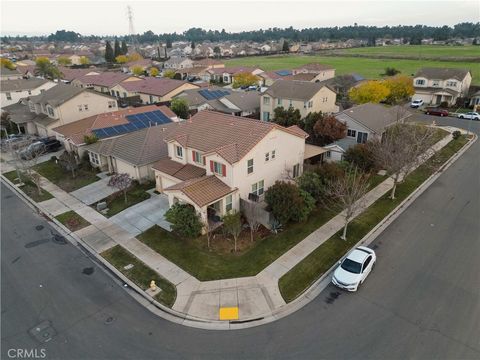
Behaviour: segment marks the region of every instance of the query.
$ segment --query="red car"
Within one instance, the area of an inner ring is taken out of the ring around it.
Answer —
[[[448,116],[449,114],[448,110],[436,107],[428,107],[427,109],[426,107],[425,113],[428,115],[435,115],[443,117],[444,116]]]

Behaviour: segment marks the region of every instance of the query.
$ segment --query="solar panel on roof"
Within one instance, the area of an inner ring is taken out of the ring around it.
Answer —
[[[201,89],[203,90],[199,90],[199,94],[205,98],[205,99],[210,100],[217,99],[229,94],[231,93],[225,90],[215,90]]]
[[[287,76],[292,74],[290,70],[278,70],[280,71],[276,71],[275,73],[280,76]]]
[[[109,136],[105,133],[104,129],[95,129],[97,130],[93,130],[94,134],[99,138],[104,138]]]
[[[118,135],[117,131],[112,127],[108,127],[110,128],[105,128],[103,129],[105,133],[109,136],[113,136]]]

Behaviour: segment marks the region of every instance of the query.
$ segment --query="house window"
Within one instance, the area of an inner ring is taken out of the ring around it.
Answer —
[[[265,154],[265,160],[267,163],[270,159],[270,153],[268,152],[266,153]]]
[[[54,116],[54,112],[52,108],[49,106],[48,105],[47,110],[49,115],[53,117]]]
[[[183,148],[179,146],[175,146],[175,151],[176,157],[181,158],[183,158]]]
[[[232,210],[233,206],[232,201],[232,195],[228,195],[225,199],[225,204],[226,202],[225,209],[227,213]]]
[[[357,143],[366,143],[368,138],[368,133],[364,132],[358,132],[357,135]]]
[[[114,101],[109,101],[108,104],[108,108],[115,108],[116,106],[116,102]]]
[[[225,165],[214,161],[210,161],[210,167],[212,172],[218,175],[225,177],[226,175],[226,167]]]
[[[425,80],[421,79],[417,79],[419,80],[416,80],[416,85],[423,85],[425,84]]]
[[[275,159],[276,155],[276,151],[274,150],[272,150],[271,154],[271,158],[272,160]]]
[[[254,169],[254,161],[253,159],[249,159],[247,162],[247,174],[253,173]]]
[[[328,97],[324,97],[323,99],[322,97],[322,101],[325,102],[323,103],[328,102]]]
[[[347,132],[347,136],[350,137],[356,137],[356,130],[348,129]]]
[[[308,104],[308,108],[312,108],[313,106],[313,101],[309,101]]]
[[[201,154],[200,153],[196,151],[192,151],[192,157],[194,162],[200,164],[202,164],[203,163]]]
[[[252,184],[252,189],[251,193],[252,193],[258,196],[262,195],[264,192],[264,180],[262,180],[256,183]]]
[[[87,111],[88,111],[88,104],[84,104],[84,110]]]
[[[292,176],[293,178],[297,178],[300,174],[300,164],[297,164],[293,166],[293,172]]]
[[[446,84],[447,87],[455,87],[457,86],[457,82],[455,81],[447,81]]]
[[[32,95],[32,94],[31,90],[28,90],[28,95]]]
[[[326,154],[326,158],[330,159],[331,157],[331,151],[327,151]]]
[[[270,103],[270,97],[263,97],[263,104],[265,105],[269,105]]]
[[[438,80],[433,80],[432,83],[432,87],[439,87],[440,81]]]
[[[293,101],[291,100],[289,100],[289,107],[293,107]]]
[[[100,166],[100,160],[98,154],[91,152],[89,152],[89,154],[90,162],[99,166]]]
[[[282,105],[282,100],[283,99],[279,98],[277,100],[277,105]]]
[[[308,102],[304,101],[304,106],[305,110],[307,107],[307,103]]]
[[[78,105],[78,111],[81,112],[83,111],[83,106],[82,105]]]
[[[125,92],[123,92],[123,97],[126,98],[127,97],[127,93]]]
[[[115,91],[113,90],[111,90],[111,95],[114,96],[115,96]]]
[[[6,92],[6,99],[8,100],[12,100],[11,93],[10,92]]]
[[[270,112],[266,111],[262,113],[264,114],[263,115],[262,117],[263,121],[269,121],[270,119]]]

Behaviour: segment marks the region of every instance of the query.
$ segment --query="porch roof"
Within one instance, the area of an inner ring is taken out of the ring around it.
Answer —
[[[174,177],[178,179],[183,181],[187,180],[201,177],[206,174],[206,170],[191,164],[184,164],[174,161],[169,158],[165,158],[156,162],[152,167],[153,169]]]
[[[328,151],[322,147],[309,144],[305,144],[304,160],[308,159],[326,152]]]
[[[218,200],[235,191],[237,189],[232,189],[218,178],[214,175],[210,175],[188,180],[187,180],[164,189],[166,191],[180,191],[200,207],[205,206]]]

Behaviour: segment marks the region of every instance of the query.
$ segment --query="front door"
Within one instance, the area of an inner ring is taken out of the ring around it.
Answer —
[[[439,104],[441,103],[442,95],[436,95],[436,99],[435,104]]]

